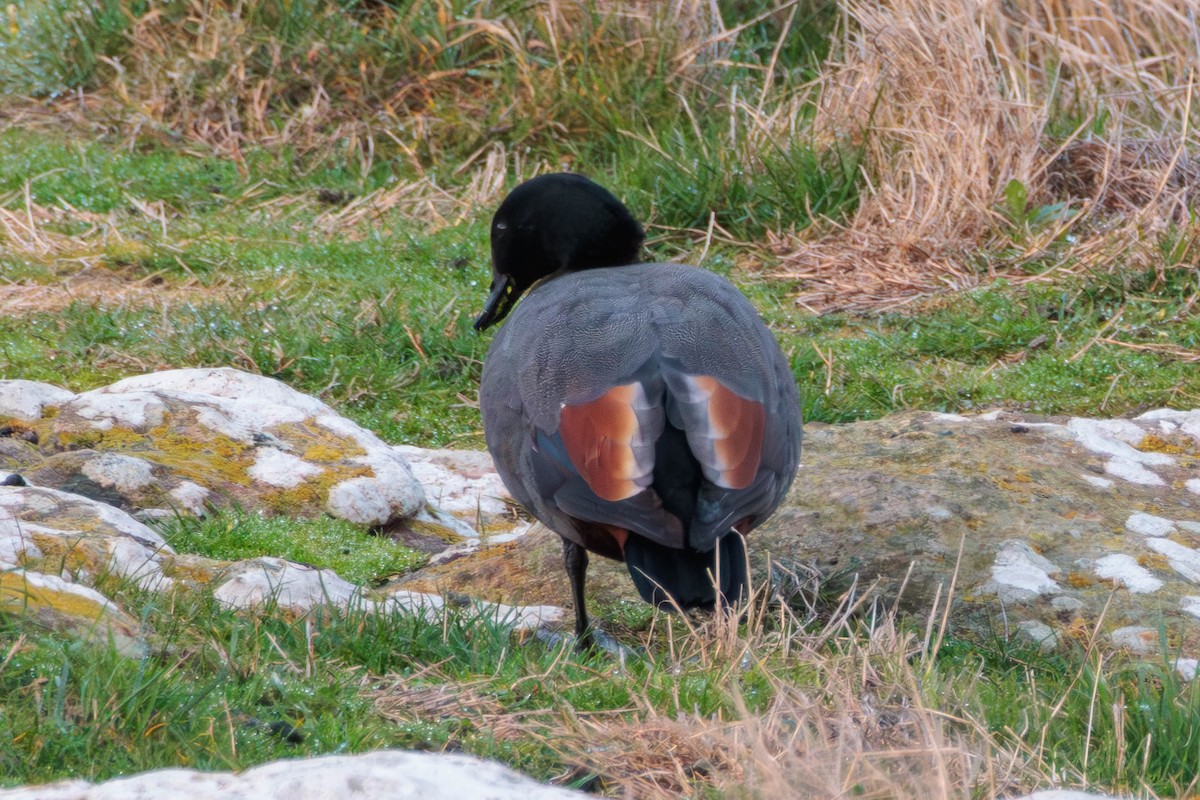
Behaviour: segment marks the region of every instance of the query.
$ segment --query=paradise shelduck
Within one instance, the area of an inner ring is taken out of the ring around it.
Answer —
[[[728,280],[699,268],[671,263],[638,263],[644,232],[627,208],[606,189],[576,174],[547,174],[518,185],[498,207],[491,224],[493,275],[490,296],[474,327],[481,330],[512,314],[492,342],[484,365],[479,396],[487,446],[506,487],[524,508],[561,536],[576,612],[576,634],[581,645],[591,638],[583,591],[589,551],[625,562],[642,598],[659,606],[702,607],[714,605],[717,586],[726,601],[735,602],[744,596],[748,575],[744,536],[773,513],[792,482],[800,458],[801,424],[797,389],[786,358],[748,300]],[[518,297],[533,287],[514,311]]]

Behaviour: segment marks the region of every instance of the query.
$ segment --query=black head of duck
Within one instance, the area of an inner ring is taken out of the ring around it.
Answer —
[[[521,184],[508,195],[494,215],[491,226],[493,276],[488,300],[474,327],[480,331],[504,319],[522,294],[540,280],[565,271],[632,264],[638,261],[644,237],[642,227],[623,204],[607,190],[583,176],[567,173],[557,173],[536,177]]]

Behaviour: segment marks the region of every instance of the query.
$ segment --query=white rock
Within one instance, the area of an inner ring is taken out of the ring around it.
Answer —
[[[42,417],[46,407],[60,406],[75,397],[75,394],[63,388],[44,383],[18,379],[0,381],[0,417],[9,417],[27,421],[36,421]]]
[[[217,397],[268,405],[291,406],[311,416],[332,412],[329,406],[315,398],[297,391],[275,379],[230,368],[196,368],[192,369],[179,369],[146,374],[123,379],[101,390],[110,393],[122,393],[146,391],[159,391]]]
[[[353,458],[351,462],[370,467],[375,475],[371,477],[357,477],[340,482],[330,488],[326,504],[327,511],[334,516],[365,525],[382,525],[398,517],[409,518],[425,506],[425,496],[422,488],[400,456],[387,450]]]
[[[1155,551],[1167,557],[1170,566],[1180,575],[1190,581],[1200,584],[1200,551],[1187,547],[1167,538],[1159,537],[1155,537],[1146,539],[1146,544]]]
[[[1094,475],[1084,474],[1079,475],[1083,480],[1096,487],[1108,489],[1114,485],[1114,481]]]
[[[1104,420],[1073,418],[1067,424],[1067,429],[1076,440],[1090,451],[1109,456],[1104,468],[1109,474],[1140,485],[1164,485],[1165,481],[1145,467],[1172,465],[1176,459],[1164,453],[1141,451],[1132,446],[1140,442],[1147,434],[1145,428],[1130,420]]]
[[[1132,420],[1118,419],[1105,419],[1073,418],[1067,422],[1067,428],[1079,443],[1091,451],[1111,455],[1125,455],[1130,451],[1137,455],[1151,457],[1146,463],[1168,464],[1174,461],[1167,455],[1155,453],[1144,453],[1128,446],[1141,442],[1146,436],[1145,429]]]
[[[106,597],[92,588],[68,581],[59,576],[32,571],[20,569],[12,573],[23,577],[28,586],[37,589],[44,589],[50,592],[69,594],[95,604],[99,610],[116,610],[116,605]]]
[[[161,563],[162,557],[160,552],[148,548],[131,538],[120,537],[112,540],[109,545],[110,561],[108,567],[113,574],[132,579],[142,588],[153,591],[164,591],[174,584],[173,580],[162,573]]]
[[[170,496],[178,503],[180,508],[196,516],[203,516],[207,510],[206,503],[211,493],[210,490],[191,481],[185,480],[169,492]]]
[[[239,609],[248,609],[274,602],[278,608],[295,613],[304,613],[318,605],[328,604],[344,608],[360,596],[358,588],[330,570],[315,568],[272,557],[262,557],[238,562],[228,569],[214,593],[215,598],[223,605]]]
[[[1185,486],[1191,493],[1200,494],[1200,479],[1190,479],[1185,482]]]
[[[99,430],[108,430],[116,425],[140,431],[162,424],[166,408],[159,396],[149,392],[132,392],[125,394],[113,394],[108,391],[111,387],[106,387],[77,395],[63,407],[85,419],[91,420]]]
[[[1048,652],[1057,647],[1058,637],[1050,626],[1037,620],[1025,620],[1018,623],[1018,627],[1027,638],[1039,647],[1042,652]]]
[[[407,462],[415,478],[422,484],[429,500],[443,510],[460,515],[473,522],[478,516],[486,517],[507,514],[510,496],[494,467],[491,458],[486,452],[442,450],[432,450],[402,445],[394,448]]]
[[[1001,545],[991,569],[992,579],[984,589],[993,591],[1006,601],[1028,600],[1043,595],[1056,595],[1062,593],[1062,589],[1051,576],[1062,572],[1057,566],[1035,552],[1027,542],[1010,540]]]
[[[360,588],[339,577],[335,572],[311,567],[272,557],[263,557],[238,562],[229,567],[213,595],[224,606],[239,609],[252,609],[272,603],[279,609],[301,615],[320,605],[329,605],[344,609],[355,609],[370,613],[410,612],[433,620],[446,608],[445,600],[437,595],[401,590],[393,591],[379,601],[364,597]],[[522,630],[560,621],[565,613],[563,609],[552,606],[513,606],[473,601],[471,614],[492,619],[498,624]]]
[[[143,459],[114,453],[101,453],[87,460],[82,467],[82,473],[100,486],[115,489],[120,492],[135,492],[154,483],[155,479],[151,464]]]
[[[1117,580],[1129,591],[1136,594],[1151,593],[1156,591],[1163,586],[1163,581],[1154,577],[1150,571],[1139,565],[1133,557],[1123,554],[1114,554],[1098,559],[1095,564],[1095,571],[1100,577],[1111,580]]]
[[[1135,512],[1128,517],[1125,523],[1125,527],[1128,531],[1150,537],[1160,537],[1168,535],[1176,530],[1175,523],[1169,519],[1141,512]]]
[[[1156,650],[1160,642],[1158,632],[1151,628],[1140,626],[1128,626],[1114,630],[1111,634],[1111,640],[1116,646],[1125,648],[1135,653],[1142,654],[1147,654]]]
[[[60,508],[67,509],[93,517],[117,533],[128,536],[146,546],[167,553],[173,552],[159,533],[113,506],[78,495],[48,488],[47,487],[0,487],[0,509],[5,509],[7,513],[0,512],[0,518],[8,516],[20,519],[29,516],[40,516]],[[64,531],[47,527],[47,531],[54,530],[62,536]],[[77,535],[78,531],[66,531]]]
[[[43,530],[43,526],[22,521],[6,515],[0,515],[0,569],[19,566],[23,560],[41,558],[43,554],[31,538],[32,533]]]
[[[1194,680],[1200,676],[1200,660],[1193,658],[1178,658],[1175,663],[1175,668],[1180,677],[1188,681]]]
[[[570,800],[589,796],[582,793],[539,783],[504,766],[465,755],[388,750],[356,755],[344,755],[276,761],[237,773],[175,769],[159,770],[97,784],[74,780],[0,791],[0,800],[147,800],[151,798],[187,798],[191,800],[328,800],[332,798],[352,798],[356,800]]]
[[[1181,598],[1180,605],[1182,611],[1200,619],[1200,596],[1186,596]]]
[[[246,471],[252,479],[280,488],[290,488],[298,485],[308,478],[321,473],[323,469],[300,458],[272,447],[262,447],[257,450],[255,463]]]
[[[347,463],[369,468],[372,474],[354,477],[333,486],[325,500],[328,513],[359,524],[383,525],[412,517],[427,505],[423,489],[401,456],[373,433],[340,416],[326,404],[273,379],[225,368],[172,370],[132,377],[75,397],[67,408],[103,430],[118,424],[141,432],[163,421],[166,408],[181,404],[193,410],[200,425],[216,433],[242,443],[258,445],[255,462],[248,470],[251,479],[277,488],[290,488],[322,472],[326,467],[306,461],[280,447],[263,446],[263,442],[280,441],[270,430],[274,426],[315,422],[328,430],[353,442],[362,452],[347,459]],[[171,494],[183,510],[203,514],[207,493],[205,486]]]
[[[1141,420],[1158,421],[1168,421],[1177,426],[1184,433],[1200,442],[1200,410],[1193,410],[1183,411],[1171,409],[1159,409],[1146,412],[1135,419]]]
[[[1115,457],[1108,460],[1105,464],[1106,473],[1138,485],[1153,486],[1165,485],[1165,481],[1156,474],[1148,469],[1140,462],[1133,459]]]

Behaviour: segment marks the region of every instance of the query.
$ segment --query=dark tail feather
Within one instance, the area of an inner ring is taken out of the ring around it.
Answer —
[[[634,583],[645,602],[670,609],[675,603],[682,609],[713,606],[716,600],[715,575],[724,601],[733,604],[745,599],[748,571],[744,539],[734,531],[722,537],[712,551],[701,553],[670,548],[632,534],[625,544],[625,560]]]

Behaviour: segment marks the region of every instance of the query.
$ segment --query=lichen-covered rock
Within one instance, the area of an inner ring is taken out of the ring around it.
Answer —
[[[141,375],[77,395],[52,386],[25,381],[0,381],[0,424],[11,433],[0,453],[0,470],[21,471],[30,483],[79,493],[130,510],[162,508],[200,514],[208,504],[235,503],[242,507],[299,515],[329,514],[368,526],[388,526],[416,516],[426,509],[425,494],[401,455],[369,431],[336,414],[330,407],[275,380],[231,369],[185,369]]]
[[[26,615],[48,628],[71,633],[87,640],[102,643],[111,642],[118,652],[134,658],[144,656],[146,648],[139,623],[116,604],[95,590],[63,579],[55,575],[0,567],[0,611]]]
[[[355,798],[359,800],[459,800],[464,797],[492,800],[569,800],[588,796],[572,790],[541,784],[501,765],[465,755],[387,750],[355,755],[345,755],[276,761],[235,773],[175,769],[159,770],[97,784],[72,780],[0,791],[0,800],[141,800],[145,798],[187,797],[191,800],[326,800],[330,798]]]
[[[98,591],[101,584],[109,589],[122,583],[98,579],[117,577],[146,590],[163,592],[179,587],[211,591],[219,602],[231,608],[248,611],[268,607],[298,617],[322,605],[371,613],[412,613],[434,618],[447,607],[440,595],[416,593],[405,589],[365,591],[330,571],[268,557],[229,562],[176,553],[155,530],[110,505],[78,495],[42,487],[0,486],[0,611],[28,616],[45,626],[101,641],[112,640],[122,654],[139,655],[145,651],[144,634],[138,622],[122,609],[118,601]],[[560,619],[562,608],[473,603],[474,613],[492,617],[500,624],[523,630]]]
[[[816,575],[827,591],[856,583],[908,612],[926,615],[954,584],[951,622],[957,632],[984,636],[1018,634],[1044,646],[1079,641],[1099,625],[1104,645],[1137,653],[1160,648],[1160,622],[1182,674],[1191,679],[1200,650],[1200,412],[1160,410],[1129,420],[1050,419],[995,412],[977,417],[910,412],[872,422],[807,426],[802,467],[784,508],[749,537],[758,580],[765,580],[768,557],[776,574]],[[433,565],[405,579],[409,588],[455,590],[495,599],[570,605],[558,537],[537,528],[518,542],[485,549],[449,563]],[[635,600],[636,594],[621,565],[593,558],[588,593],[601,601]]]

